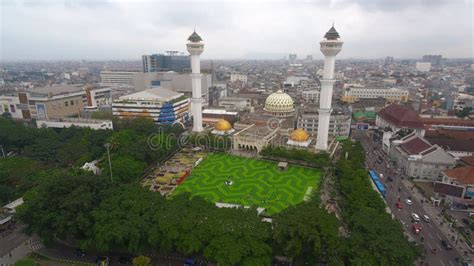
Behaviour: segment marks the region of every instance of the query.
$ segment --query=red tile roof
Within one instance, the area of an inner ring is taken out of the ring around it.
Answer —
[[[472,166],[474,166],[474,154],[473,156],[469,156],[461,157],[461,161],[462,161],[466,164]]]
[[[449,139],[468,140],[474,140],[474,131],[455,130],[439,129],[435,129],[433,130],[426,130],[425,134],[425,138],[444,138]]]
[[[474,167],[470,166],[466,166],[464,167],[456,168],[444,171],[444,174],[450,178],[456,179],[460,182],[466,185],[470,184],[474,184]]]
[[[402,149],[410,155],[413,155],[418,154],[430,148],[432,146],[418,137],[416,137],[400,145]]]
[[[463,119],[447,118],[421,118],[422,123],[428,126],[433,125],[442,125],[461,126],[474,126],[474,120]]]
[[[426,138],[432,145],[436,144],[444,149],[448,151],[457,151],[470,152],[474,152],[474,141],[472,140],[468,140],[448,139],[430,138]]]
[[[386,121],[400,128],[414,128],[416,129],[420,128],[424,128],[423,124],[418,114],[414,110],[404,106],[397,104],[392,104],[382,109],[378,114],[381,117]]]

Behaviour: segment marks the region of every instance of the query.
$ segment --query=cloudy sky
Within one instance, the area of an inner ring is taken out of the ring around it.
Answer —
[[[333,22],[345,42],[340,58],[381,58],[389,55],[399,58],[418,58],[425,54],[441,54],[446,57],[473,57],[474,37],[473,0],[366,0],[268,1],[251,0],[247,1],[207,1],[176,0],[156,1],[148,0],[128,1],[76,0],[65,1],[55,0],[0,0],[0,60],[113,59],[140,59],[141,55],[171,50],[185,51],[185,41],[194,27],[204,40],[206,46],[202,57],[211,59],[274,58],[296,52],[300,58],[312,53],[315,58],[322,58],[317,44]]]

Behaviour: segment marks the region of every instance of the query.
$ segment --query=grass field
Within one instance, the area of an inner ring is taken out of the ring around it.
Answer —
[[[195,168],[191,171],[191,175],[179,186],[174,193],[178,193],[189,192],[193,195],[198,195],[212,202],[220,202],[236,204],[247,206],[255,205],[266,209],[266,214],[271,215],[279,212],[286,208],[290,205],[294,205],[302,201],[305,197],[305,193],[316,190],[319,183],[320,175],[320,171],[316,169],[290,165],[286,171],[280,171],[277,166],[277,163],[234,156],[221,153],[210,154]],[[233,185],[227,185],[225,181],[231,181]]]

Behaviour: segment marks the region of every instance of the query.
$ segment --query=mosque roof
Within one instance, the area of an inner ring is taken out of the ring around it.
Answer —
[[[202,38],[195,32],[197,31],[193,31],[193,32],[188,38],[189,41],[194,42],[198,42],[202,41]]]
[[[289,136],[290,139],[296,142],[303,142],[308,140],[309,139],[309,135],[305,130],[301,129],[297,129],[293,131],[292,131]]]
[[[219,119],[215,125],[215,130],[219,131],[223,131],[225,132],[231,130],[232,128],[231,124],[226,120],[224,119]]]
[[[340,35],[339,34],[334,27],[334,24],[324,36],[327,40],[338,40],[336,39],[340,38]]]

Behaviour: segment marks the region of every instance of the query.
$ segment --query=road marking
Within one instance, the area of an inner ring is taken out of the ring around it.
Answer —
[[[428,232],[429,237],[432,239],[434,239],[432,235]]]
[[[442,261],[441,259],[440,262],[443,266],[445,266],[445,265]]]
[[[453,266],[454,266],[453,262],[451,261],[448,262]]]
[[[442,238],[437,232],[436,234],[440,241],[441,239],[442,241]]]

